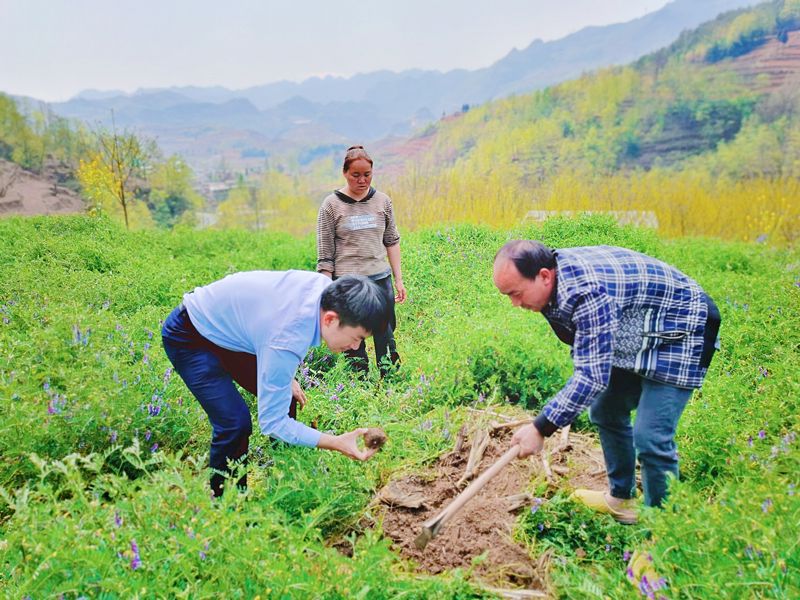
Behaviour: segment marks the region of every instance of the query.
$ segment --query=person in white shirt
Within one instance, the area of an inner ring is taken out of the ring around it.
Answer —
[[[353,459],[364,461],[370,459],[376,450],[358,448],[357,438],[368,430],[360,428],[337,436],[322,433],[295,420],[294,405],[305,406],[306,396],[293,376],[309,349],[324,340],[332,353],[356,348],[375,331],[380,331],[388,317],[389,300],[381,289],[367,277],[345,276],[333,282],[326,276],[316,273],[290,270],[239,272],[185,294],[183,302],[164,320],[162,339],[166,353],[176,370],[207,414],[213,429],[209,461],[212,469],[211,486],[214,497],[222,494],[226,476],[230,474],[229,462],[245,463],[252,429],[250,412],[235,383],[257,396],[258,423],[263,434],[290,444],[338,451]],[[246,474],[236,483],[246,488]]]

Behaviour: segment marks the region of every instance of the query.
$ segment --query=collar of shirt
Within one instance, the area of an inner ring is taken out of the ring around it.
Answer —
[[[369,190],[367,194],[364,198],[360,200],[356,200],[338,190],[334,190],[334,194],[342,201],[349,204],[354,204],[360,202],[365,202],[372,198],[375,194],[377,190],[370,186]]]

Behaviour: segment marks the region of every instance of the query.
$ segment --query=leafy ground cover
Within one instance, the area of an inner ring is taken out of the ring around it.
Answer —
[[[563,598],[636,598],[643,592],[627,583],[625,554],[644,547],[669,587],[643,593],[670,598],[800,597],[800,553],[796,533],[800,518],[798,373],[800,360],[800,253],[757,244],[726,243],[703,239],[661,240],[651,232],[617,227],[608,219],[559,220],[512,231],[466,226],[423,230],[404,237],[403,250],[409,300],[399,311],[398,342],[404,359],[402,371],[391,381],[354,382],[341,360],[320,347],[309,354],[298,375],[310,398],[302,419],[338,433],[358,425],[384,427],[391,441],[366,465],[318,451],[269,445],[258,433],[252,438],[250,491],[212,504],[206,486],[205,455],[211,429],[201,410],[172,370],[159,344],[160,323],[188,290],[242,269],[314,268],[314,239],[230,231],[127,231],[104,219],[76,216],[2,220],[0,226],[0,584],[4,598],[32,598],[477,598],[491,595],[473,583],[471,567],[427,578],[393,552],[379,529],[358,529],[374,491],[400,473],[418,471],[452,448],[454,434],[467,418],[466,407],[509,402],[534,410],[565,382],[571,367],[568,353],[540,316],[516,311],[492,287],[490,264],[496,248],[510,237],[537,237],[554,247],[604,243],[626,246],[662,258],[692,276],[717,300],[723,315],[722,345],[702,392],[694,395],[680,426],[681,477],[665,511],[646,512],[642,526],[621,529],[612,521],[585,514],[566,500],[565,488],[519,518],[515,534],[535,557],[550,551],[555,592]],[[347,536],[353,557],[340,555],[329,542]],[[591,431],[583,418],[575,426]]]

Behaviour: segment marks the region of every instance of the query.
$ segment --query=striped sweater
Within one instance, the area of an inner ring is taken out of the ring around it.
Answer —
[[[318,259],[317,272],[327,271],[332,273],[334,277],[350,274],[372,276],[390,272],[385,248],[399,244],[400,236],[395,223],[391,199],[385,194],[372,188],[363,200],[357,201],[342,193],[337,191],[327,197],[323,202],[319,212],[317,235]]]

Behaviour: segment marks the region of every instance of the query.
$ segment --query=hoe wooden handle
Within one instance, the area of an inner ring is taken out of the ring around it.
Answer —
[[[421,551],[429,541],[438,534],[442,526],[474,496],[478,493],[483,486],[514,459],[518,457],[522,447],[516,444],[506,452],[502,457],[483,473],[450,504],[441,513],[424,523],[422,532],[414,542]]]

